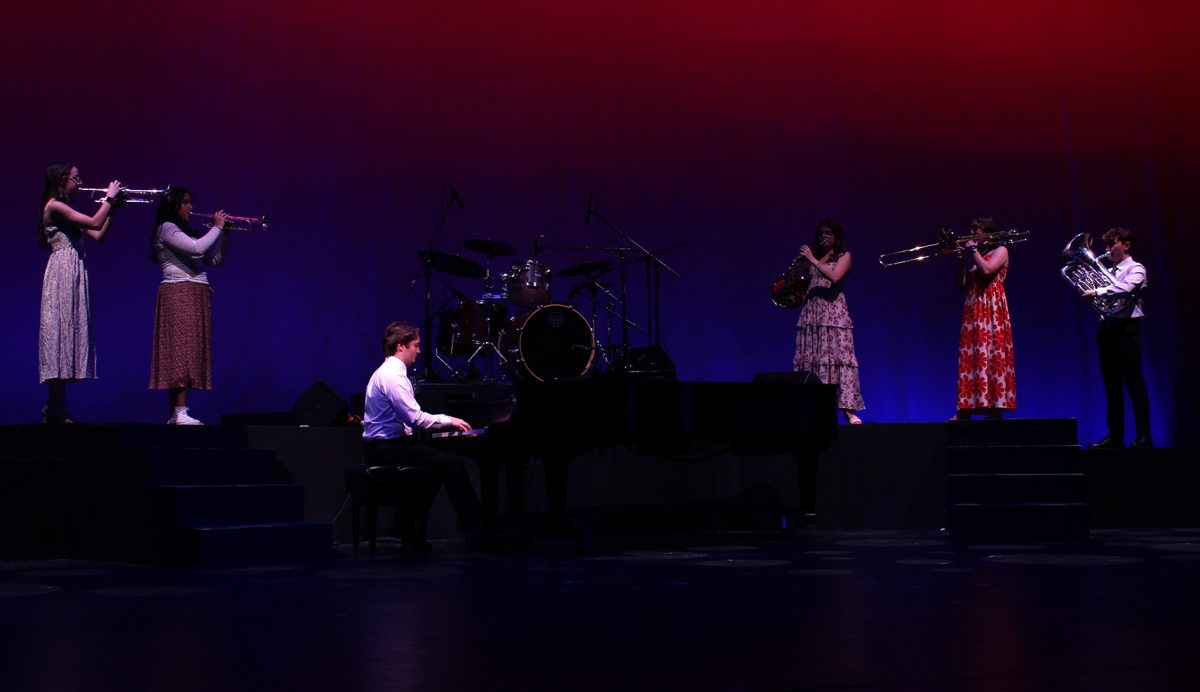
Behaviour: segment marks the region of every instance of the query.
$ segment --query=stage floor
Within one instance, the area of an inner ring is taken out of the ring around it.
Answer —
[[[464,553],[456,541],[440,542],[425,556],[404,556],[387,540],[375,558],[346,556],[327,564],[227,570],[194,570],[61,560],[0,563],[0,687],[6,690],[237,690],[286,689],[403,690],[758,690],[762,689],[1015,690],[1191,690],[1200,684],[1193,634],[1200,607],[1200,529],[1096,531],[1087,543],[974,544],[950,542],[934,531],[804,531],[793,541],[772,533],[698,533],[598,536],[595,553],[577,557],[566,543],[547,542],[489,553]]]

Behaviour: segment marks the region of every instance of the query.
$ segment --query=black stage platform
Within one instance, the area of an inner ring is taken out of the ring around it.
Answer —
[[[196,507],[199,494],[214,495],[226,511],[217,524],[236,524],[231,507],[249,503],[252,523],[308,523],[310,535],[296,540],[310,544],[309,555],[320,558],[329,539],[348,540],[344,471],[360,463],[360,440],[356,429],[267,426],[209,426],[183,429],[160,425],[80,425],[57,431],[44,426],[0,426],[0,517],[4,526],[0,558],[81,557],[137,561],[145,547],[132,538],[146,512],[162,508],[142,506],[126,492],[131,485],[146,484],[150,466],[165,459],[189,461],[190,467],[170,471],[191,475],[183,481],[158,479],[154,484],[173,486],[171,502]],[[950,507],[955,505],[953,457],[964,454],[955,436],[996,443],[1021,431],[1035,444],[1039,435],[1054,435],[1055,449],[1068,452],[1067,466],[1080,477],[1075,499],[1086,505],[1083,530],[1090,528],[1178,527],[1200,525],[1200,507],[1189,498],[1200,477],[1189,450],[1079,451],[1071,420],[1013,421],[986,423],[876,424],[841,426],[831,448],[820,456],[816,507],[818,527],[829,529],[943,529],[953,524]],[[739,455],[716,443],[670,455],[642,453],[620,445],[582,454],[572,461],[566,504],[600,531],[608,524],[621,531],[693,528],[770,528],[781,510],[797,507],[796,465],[789,455]],[[443,493],[431,514],[430,537],[455,538],[458,533]],[[1018,471],[1044,463],[1026,447],[991,447],[1008,453],[999,460],[1003,470]],[[533,511],[546,510],[542,465],[536,462],[526,478]],[[214,490],[178,489],[184,485],[215,484],[253,485],[249,498],[233,499]],[[170,451],[222,447],[218,465]],[[622,521],[612,521],[614,506],[624,509]],[[175,507],[174,524],[188,523]],[[1050,487],[1041,476],[1033,482]]]

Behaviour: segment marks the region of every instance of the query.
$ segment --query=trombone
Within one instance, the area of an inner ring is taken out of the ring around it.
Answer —
[[[958,237],[948,229],[942,229],[938,242],[918,246],[879,255],[880,266],[889,267],[912,262],[922,261],[936,256],[954,254],[959,250],[961,242],[974,241],[1001,246],[1028,241],[1029,231],[1010,230],[970,235]],[[933,248],[938,248],[933,251],[928,251]]]
[[[226,222],[224,227],[230,230],[241,231],[264,231],[268,230],[268,216],[264,215],[260,217],[251,217],[230,215],[226,215]],[[215,214],[192,212],[189,217],[203,219],[211,222],[214,218]]]
[[[117,199],[120,204],[130,203],[135,204],[153,204],[158,202],[159,197],[165,193],[166,189],[138,189],[120,188]],[[92,199],[96,202],[103,202],[107,195],[107,188],[87,188],[79,187],[79,191],[92,193]]]

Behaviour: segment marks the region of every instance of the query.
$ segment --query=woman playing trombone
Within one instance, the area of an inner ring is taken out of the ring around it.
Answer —
[[[42,411],[44,423],[74,423],[66,407],[66,387],[68,383],[96,378],[96,359],[94,333],[91,322],[89,280],[81,244],[85,235],[101,243],[112,226],[114,204],[121,188],[119,181],[112,181],[106,189],[107,194],[94,214],[89,216],[75,210],[70,205],[74,192],[82,183],[78,168],[68,163],[56,163],[47,167],[44,174],[39,221],[39,247],[51,249],[44,275],[41,299],[39,337],[39,381],[48,387],[48,400]]]
[[[995,220],[989,216],[974,219],[971,228],[972,237],[959,245],[961,253],[960,289],[966,292],[960,335],[956,415],[950,420],[965,420],[978,413],[989,419],[1000,419],[1003,411],[1016,409],[1014,356],[1011,323],[1004,284],[1009,264],[1009,250],[995,241],[997,234]]]
[[[223,229],[227,216],[222,210],[213,214],[211,227],[194,231],[189,222],[192,206],[191,192],[183,188],[170,187],[159,202],[151,240],[151,260],[161,265],[162,277],[157,298],[150,383],[149,389],[164,389],[168,391],[171,414],[166,424],[183,425],[202,425],[200,421],[188,415],[187,394],[189,389],[212,390],[211,341],[211,287],[204,267],[223,264],[227,236]]]

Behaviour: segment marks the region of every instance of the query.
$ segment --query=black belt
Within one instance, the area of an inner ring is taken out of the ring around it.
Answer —
[[[416,435],[406,435],[401,437],[380,439],[368,439],[364,440],[364,449],[368,450],[382,446],[386,444],[401,445],[405,446],[418,444],[420,440]]]

